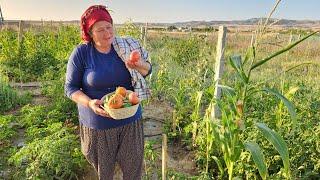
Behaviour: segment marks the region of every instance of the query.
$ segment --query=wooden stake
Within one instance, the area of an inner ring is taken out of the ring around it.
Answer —
[[[143,46],[146,47],[147,39],[148,23],[147,22],[144,28],[144,35],[143,42]]]
[[[140,38],[142,42],[144,39],[144,27],[142,25],[140,28]]]
[[[163,136],[162,143],[162,180],[166,180],[167,172],[167,135],[165,134],[161,135]]]
[[[291,44],[293,40],[293,35],[291,31],[288,43],[289,46]],[[286,62],[288,60],[289,52],[291,51],[287,51],[286,56]],[[281,60],[281,64],[282,66],[282,62]]]
[[[219,99],[221,98],[221,89],[222,88],[218,87],[220,80],[222,77],[224,69],[224,54],[226,39],[227,28],[224,26],[219,26],[219,30],[217,46],[216,58],[215,69],[215,78],[214,76],[215,87],[214,98],[218,100]],[[221,113],[217,105],[215,105],[211,115],[214,119],[219,118],[221,117]]]
[[[18,34],[18,39],[19,43],[21,43],[23,34],[23,22],[21,19],[19,22],[19,26],[18,29],[19,27]]]

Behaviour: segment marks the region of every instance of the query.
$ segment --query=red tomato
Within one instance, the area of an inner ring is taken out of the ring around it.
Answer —
[[[121,96],[126,97],[126,89],[124,87],[120,87],[120,86],[116,88],[116,94],[120,94]]]
[[[137,93],[133,92],[128,95],[129,102],[133,105],[138,104],[139,103],[139,99]]]
[[[141,55],[139,51],[140,50],[135,50],[131,52],[129,60],[131,63],[135,63],[138,62],[138,61],[141,57]]]
[[[108,104],[109,108],[113,109],[117,109],[122,107],[123,103],[123,98],[120,94],[116,94],[110,98],[108,102]]]

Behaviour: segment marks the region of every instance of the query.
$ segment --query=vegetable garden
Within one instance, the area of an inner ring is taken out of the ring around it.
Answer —
[[[168,179],[304,179],[320,179],[320,172],[320,112],[320,67],[320,40],[319,33],[289,31],[281,33],[268,31],[262,29],[254,36],[248,33],[232,32],[227,33],[225,52],[225,71],[219,83],[222,93],[221,99],[214,99],[215,81],[214,82],[217,33],[188,33],[177,36],[163,32],[148,32],[145,46],[150,53],[153,66],[153,74],[147,78],[152,89],[152,99],[142,105],[166,103],[173,110],[164,121],[163,131],[168,137],[168,146],[178,143],[184,151],[192,152],[196,166],[193,173],[180,172],[169,168],[167,175]],[[18,31],[7,29],[0,30],[0,101],[0,155],[0,176],[12,179],[81,179],[89,166],[80,151],[76,105],[65,97],[63,88],[67,59],[74,47],[80,43],[79,28],[74,26],[61,25],[55,28],[48,25],[40,29],[34,28],[25,29],[22,36]],[[156,141],[145,141],[145,170],[144,179],[151,179],[156,175],[161,178],[161,155],[155,147]],[[35,105],[31,103],[32,98],[31,94],[21,94],[9,84],[13,82],[31,82],[34,81],[41,82],[41,94],[50,100],[47,105]],[[133,24],[129,23],[117,29],[118,35],[129,35],[139,39],[141,30]],[[13,142],[23,128],[25,143],[21,146],[15,146]],[[220,107],[221,117],[217,119],[212,118],[212,110],[214,106]],[[9,112],[17,109],[15,113]]]

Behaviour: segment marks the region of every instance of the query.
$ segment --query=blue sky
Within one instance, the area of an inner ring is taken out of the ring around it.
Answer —
[[[111,14],[115,23],[122,23],[130,19],[136,22],[173,22],[197,20],[203,20],[207,21],[214,20],[238,20],[247,19],[255,17],[265,17],[275,4],[276,0],[107,0],[20,0],[0,0],[0,4],[4,18],[9,19],[38,20],[78,20],[85,9],[89,6],[95,4],[102,4],[106,5],[114,11]],[[277,10],[274,15],[275,18],[320,20],[320,0],[282,0]]]

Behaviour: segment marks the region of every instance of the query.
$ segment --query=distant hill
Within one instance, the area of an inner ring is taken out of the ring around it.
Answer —
[[[210,21],[190,21],[186,22],[166,23],[147,23],[151,26],[168,26],[172,25],[178,27],[187,27],[185,26],[192,27],[217,26],[222,25],[231,26],[244,25],[248,26],[257,25],[260,21],[265,22],[266,18],[252,18],[250,19],[244,20],[240,20],[220,21],[214,21],[216,20]],[[320,27],[320,20],[298,20],[278,19],[269,19],[269,23],[275,23],[273,24],[279,26],[292,27]],[[146,23],[136,23],[140,25],[144,25]]]
[[[189,21],[185,22],[167,23],[148,23],[148,26],[155,27],[163,27],[174,26],[178,28],[181,27],[214,27],[222,25],[235,27],[240,26],[251,26],[258,25],[260,21],[265,22],[266,18],[250,18],[252,19],[242,20],[219,21],[215,20],[209,21]],[[281,27],[289,27],[310,28],[320,28],[320,20],[299,20],[279,19],[269,19],[269,24],[272,23],[276,26]],[[78,25],[81,23],[77,20],[67,21],[44,21],[24,20],[24,23],[27,24],[40,25],[44,23],[46,24],[50,24],[50,23],[55,25],[60,24],[71,24]],[[19,23],[19,20],[5,20],[4,23],[10,25],[16,24]],[[139,22],[134,22],[135,24],[140,26],[145,25],[145,23]],[[116,24],[120,26],[122,25],[120,24]]]

